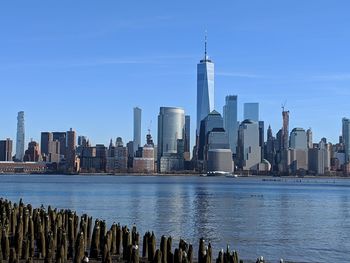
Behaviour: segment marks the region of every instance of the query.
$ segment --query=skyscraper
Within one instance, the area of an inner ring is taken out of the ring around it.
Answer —
[[[285,111],[283,107],[282,115],[283,119],[282,136],[282,149],[286,150],[288,149],[289,141],[289,111]]]
[[[259,120],[259,103],[244,103],[244,120],[248,120],[246,119],[256,122],[260,121]]]
[[[230,96],[226,96],[226,102],[223,108],[223,112],[224,128],[228,135],[229,139],[230,146],[232,153],[236,154],[237,143],[238,133],[238,122],[237,117],[238,119],[237,100],[237,96],[229,95]]]
[[[238,144],[237,153],[239,165],[243,170],[258,170],[261,162],[261,149],[259,145],[259,127],[258,122],[252,121],[248,119],[241,123],[239,127],[238,138]]]
[[[17,121],[17,128],[16,147],[16,160],[21,161],[23,161],[24,154],[25,140],[25,134],[24,117],[24,113],[25,112],[22,111],[18,112]]]
[[[12,161],[12,147],[13,141],[8,138],[5,140],[1,140],[0,143],[0,161]]]
[[[350,119],[346,118],[343,118],[342,121],[342,136],[344,145],[345,153],[345,160],[346,164],[350,159],[349,157],[350,151]]]
[[[134,134],[133,138],[134,146],[134,154],[138,149],[140,146],[141,148],[141,121],[142,111],[140,108],[136,107],[134,109],[134,125],[133,129]]]
[[[200,128],[200,123],[210,112],[214,110],[214,64],[209,58],[207,54],[207,41],[205,38],[205,50],[204,57],[197,66],[197,119],[196,134],[198,137]]]
[[[311,128],[309,128],[306,133],[307,133],[307,144],[309,149],[313,148],[313,134]]]
[[[307,150],[307,135],[304,129],[302,128],[294,128],[291,133],[290,136],[290,148],[296,149]]]
[[[168,107],[161,107],[158,117],[158,170],[161,172],[168,172],[183,169],[183,153],[182,151],[182,158],[178,150],[179,145],[183,142],[185,125],[185,114],[184,110],[180,108]]]
[[[47,156],[49,155],[50,151],[50,142],[54,141],[53,140],[53,134],[50,132],[42,132],[41,135],[41,154]]]
[[[53,140],[59,142],[59,149],[60,155],[64,155],[62,156],[66,157],[66,151],[67,145],[66,147],[67,142],[66,137],[67,139],[67,133],[65,132],[53,132]]]
[[[67,139],[66,154],[67,168],[68,172],[75,172],[75,167],[76,149],[76,132],[72,130],[72,128],[68,131],[67,132]]]
[[[191,116],[187,115],[185,117],[185,131],[184,152],[188,152],[189,154],[190,150],[190,117]]]

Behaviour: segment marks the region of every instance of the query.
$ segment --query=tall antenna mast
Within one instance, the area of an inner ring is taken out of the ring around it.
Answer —
[[[205,30],[205,61],[207,58],[207,30]]]

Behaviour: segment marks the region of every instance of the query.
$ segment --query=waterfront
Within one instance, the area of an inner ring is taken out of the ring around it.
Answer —
[[[0,190],[1,196],[17,202],[21,196],[25,202],[38,206],[42,204],[60,208],[68,208],[106,220],[110,224],[114,222],[131,225],[135,223],[142,234],[148,230],[154,230],[159,244],[161,234],[170,235],[176,240],[183,238],[197,246],[199,237],[203,236],[207,240],[211,241],[216,252],[229,243],[233,249],[237,249],[242,257],[251,259],[263,255],[269,259],[277,260],[281,257],[288,260],[300,262],[344,262],[350,249],[349,233],[350,227],[350,191],[349,193],[350,181],[341,179],[283,179],[275,181],[264,181],[260,178],[206,178],[193,176],[187,177],[87,176],[0,175]]]

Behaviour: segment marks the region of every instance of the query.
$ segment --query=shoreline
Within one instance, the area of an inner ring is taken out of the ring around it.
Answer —
[[[350,176],[341,176],[319,175],[313,176],[309,175],[305,176],[284,176],[262,175],[244,175],[234,178],[223,176],[202,176],[198,173],[176,173],[162,174],[154,173],[150,174],[142,173],[117,173],[113,174],[109,173],[79,173],[75,174],[59,173],[1,173],[0,176],[28,175],[28,176],[32,175],[63,176],[77,176],[88,177],[92,176],[111,177],[193,177],[224,178],[228,178],[232,180],[236,180],[241,178],[250,179],[259,179],[271,181],[276,181],[288,179],[296,179],[300,180],[307,179],[342,179],[346,180],[350,179]]]

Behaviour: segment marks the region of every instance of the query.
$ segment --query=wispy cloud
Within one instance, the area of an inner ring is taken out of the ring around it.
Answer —
[[[183,55],[158,55],[160,56],[137,57],[106,58],[90,58],[68,59],[61,59],[43,60],[23,62],[7,62],[0,63],[0,70],[31,68],[53,67],[58,68],[90,67],[106,66],[111,65],[121,65],[154,64],[168,64],[172,61],[175,61],[187,59],[193,59],[193,56]]]
[[[328,74],[318,75],[312,76],[311,79],[317,81],[345,81],[350,80],[350,73],[331,73],[333,74]]]
[[[221,72],[216,72],[216,75],[220,76],[229,77],[245,78],[258,79],[267,78],[267,76],[262,75],[253,73],[245,72],[231,72],[223,71]]]

